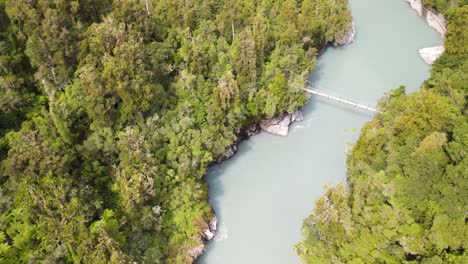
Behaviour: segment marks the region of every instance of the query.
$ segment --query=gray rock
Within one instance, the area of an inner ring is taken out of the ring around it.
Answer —
[[[423,8],[421,0],[406,0],[410,5],[412,9],[416,10],[417,13],[421,16],[423,16]]]
[[[217,218],[215,214],[214,213],[209,223],[209,227],[212,232],[215,233],[216,233],[217,229]]]
[[[291,114],[291,122],[299,122],[304,120],[303,113],[300,111],[297,110]]]
[[[412,9],[413,9],[421,16],[425,18],[427,24],[441,34],[442,37],[444,37],[446,30],[446,22],[445,17],[441,14],[436,14],[429,10],[424,9],[421,0],[406,0],[410,5]]]
[[[215,237],[215,233],[212,232],[208,229],[204,230],[203,232],[205,240],[209,241],[213,239]]]
[[[441,14],[436,14],[430,11],[428,11],[426,15],[426,21],[430,27],[431,27],[441,34],[441,35],[443,38],[446,32],[446,21],[443,15]]]
[[[431,65],[442,55],[445,50],[443,46],[435,46],[437,47],[432,47],[420,49],[419,52],[419,53],[422,58],[426,63]]]
[[[303,116],[301,112],[297,110],[291,114],[287,113],[284,114],[274,118],[263,120],[260,123],[260,125],[261,129],[272,134],[274,134],[282,136],[288,136],[289,126],[292,122],[301,121],[303,120]]]
[[[238,148],[237,147],[237,143],[235,143],[228,147],[227,146],[225,153],[215,161],[218,163],[218,164],[230,158],[236,154]]]
[[[275,118],[263,120],[260,123],[260,127],[265,131],[274,134],[282,136],[287,136],[291,117],[289,114],[284,114],[280,116]]]
[[[209,241],[213,239],[215,237],[217,228],[217,219],[216,215],[213,214],[208,224],[207,223],[207,228],[203,230],[204,237],[205,241]]]
[[[353,43],[355,39],[356,31],[355,25],[353,21],[351,27],[349,30],[341,39],[337,40],[336,40],[332,43],[334,47],[346,45]]]
[[[202,241],[201,244],[193,248],[188,250],[188,254],[192,259],[194,263],[196,259],[204,253],[205,249],[205,245]]]
[[[192,259],[192,263],[195,263],[195,260],[204,253],[205,249],[205,242],[211,240],[216,236],[217,224],[217,218],[215,214],[214,213],[209,222],[210,223],[203,223],[206,227],[202,232],[202,237],[197,238],[196,240],[199,244],[196,246],[188,250],[188,254]]]
[[[248,138],[257,134],[260,133],[261,130],[257,124],[252,124],[254,125],[250,125],[245,131],[245,137]]]

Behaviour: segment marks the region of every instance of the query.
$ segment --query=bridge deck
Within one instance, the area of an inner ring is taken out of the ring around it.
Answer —
[[[354,107],[355,107],[378,113],[382,113],[382,112],[372,107],[368,106],[355,102],[351,100],[340,97],[329,95],[321,91],[314,89],[308,89],[313,87],[307,86],[310,88],[304,88],[303,90],[309,93],[313,94],[332,100],[342,103],[350,105]]]

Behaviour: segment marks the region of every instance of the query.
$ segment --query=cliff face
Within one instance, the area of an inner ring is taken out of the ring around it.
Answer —
[[[427,24],[441,34],[442,37],[444,37],[446,30],[446,22],[445,18],[442,14],[438,14],[433,12],[432,11],[425,8],[424,8],[421,0],[406,0],[415,11],[426,20]]]
[[[336,40],[331,44],[335,47],[346,45],[348,45],[354,42],[356,34],[356,30],[354,22],[353,22],[347,33],[340,39],[338,40]]]
[[[207,242],[213,240],[216,235],[217,227],[217,218],[214,212],[208,223],[204,222],[202,223],[203,227],[202,236],[201,236],[196,239],[198,243],[195,247],[190,248],[187,253],[190,259],[190,263],[195,263],[197,258],[203,254],[205,250],[206,241]]]
[[[435,46],[437,47],[432,47],[420,49],[419,52],[419,53],[421,57],[427,64],[432,65],[443,53],[445,51],[444,46]]]
[[[441,34],[442,38],[445,36],[446,28],[446,21],[444,16],[439,13],[435,13],[428,9],[424,8],[421,0],[405,0],[410,4],[411,8],[415,10],[419,15],[423,17],[428,25],[435,30],[440,34]],[[420,48],[419,53],[421,57],[426,63],[431,65],[442,55],[445,50],[443,46],[438,46],[434,47],[430,47],[421,49]]]

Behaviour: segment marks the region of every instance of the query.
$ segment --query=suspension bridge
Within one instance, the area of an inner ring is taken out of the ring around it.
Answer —
[[[317,86],[312,86],[311,82],[307,81],[308,85],[303,90],[308,93],[315,95],[334,101],[345,104],[351,106],[355,108],[358,108],[377,113],[382,113],[382,112],[373,107],[359,103],[353,100],[339,96],[331,95],[324,91],[320,89],[317,89]]]

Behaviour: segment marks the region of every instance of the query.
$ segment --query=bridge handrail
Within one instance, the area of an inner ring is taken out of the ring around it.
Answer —
[[[308,85],[304,89],[304,91],[324,97],[333,100],[357,107],[368,110],[373,112],[382,113],[382,112],[373,107],[367,105],[361,104],[353,100],[345,98],[344,97],[331,95],[326,92],[323,91],[323,89],[316,89],[316,85],[312,86],[313,84],[309,81],[307,80]]]

